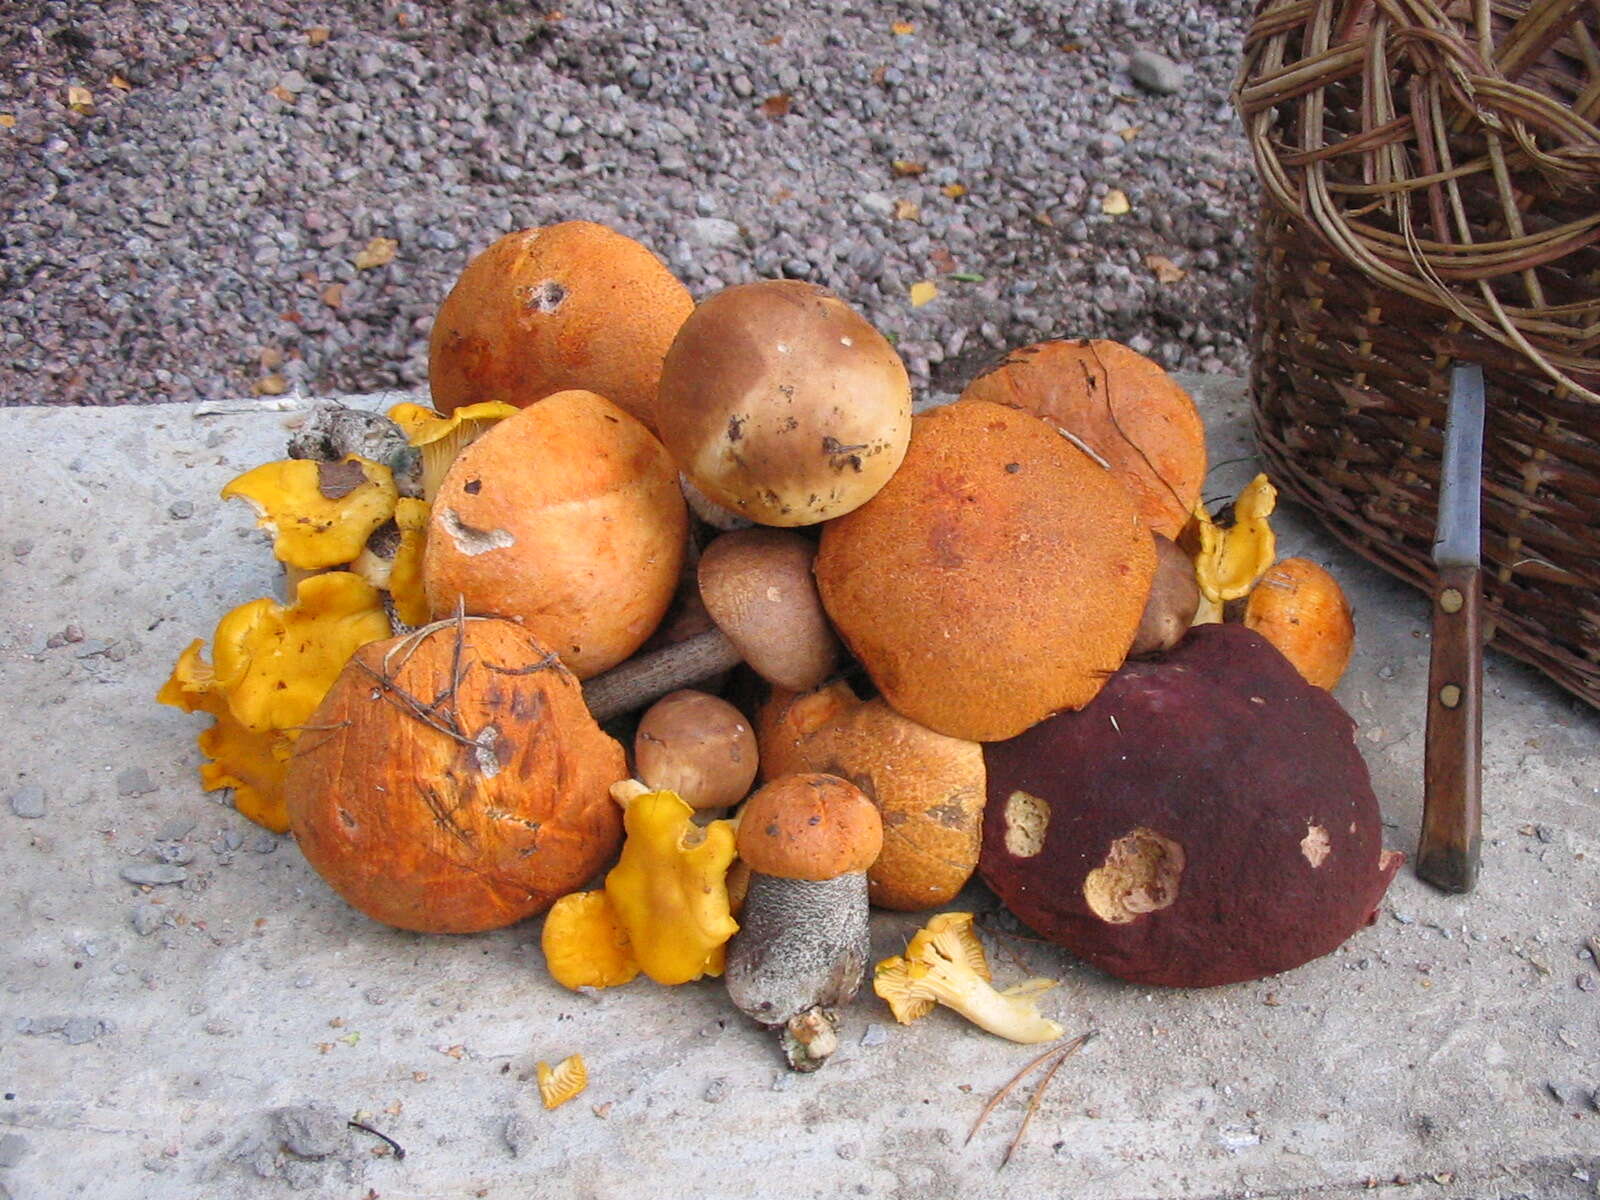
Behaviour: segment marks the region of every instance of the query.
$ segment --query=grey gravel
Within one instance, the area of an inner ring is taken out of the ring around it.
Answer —
[[[182,866],[164,863],[146,862],[139,862],[126,865],[118,873],[125,882],[141,886],[157,886],[183,883],[188,877],[188,871]]]
[[[146,768],[126,768],[116,775],[116,784],[119,796],[132,797],[154,792],[156,788]]]
[[[19,818],[36,819],[44,817],[46,813],[46,796],[41,786],[30,784],[20,788],[10,796],[9,803],[13,814]]]
[[[61,1036],[69,1045],[83,1045],[115,1031],[114,1024],[106,1019],[85,1016],[69,1017],[54,1016],[39,1018],[20,1018],[16,1024],[17,1031],[26,1036]]]
[[[1129,73],[1134,82],[1148,91],[1160,95],[1172,95],[1181,91],[1187,78],[1187,73],[1184,67],[1164,55],[1148,50],[1139,50],[1130,57]]]
[[[520,1111],[515,1111],[506,1117],[502,1130],[502,1140],[514,1158],[520,1158],[531,1148],[537,1139],[535,1128],[528,1116]]]
[[[709,1104],[719,1104],[727,1099],[729,1092],[729,1084],[725,1078],[716,1078],[708,1083],[702,1094],[702,1099]]]
[[[180,500],[169,506],[169,515],[176,520],[186,520],[193,516],[195,507],[192,501]]]
[[[829,285],[903,343],[944,346],[965,330],[961,353],[911,358],[914,383],[931,392],[958,388],[999,350],[1050,334],[1142,338],[1167,368],[1242,371],[1250,284],[1249,223],[1259,192],[1228,96],[1250,7],[1246,0],[1067,0],[1066,4],[862,0],[826,16],[776,0],[721,7],[682,0],[599,0],[548,19],[534,6],[449,0],[396,7],[335,0],[304,11],[281,0],[250,0],[226,13],[198,0],[162,4],[159,21],[138,0],[16,0],[0,28],[0,109],[16,119],[0,138],[0,404],[112,404],[289,391],[317,395],[423,385],[431,315],[471,254],[505,231],[577,217],[605,222],[649,244],[696,295],[762,276],[789,274]],[[1154,95],[1131,81],[1127,64],[1143,49],[1184,68],[1182,91]],[[355,256],[375,236],[398,241],[392,263],[358,271]],[[1188,275],[1163,286],[1144,259],[1170,257]],[[1133,211],[1117,218],[1099,211],[1109,187],[1127,192]],[[939,298],[913,310],[906,290],[923,278],[939,284]],[[65,83],[91,91],[92,113],[67,108]],[[312,23],[331,30],[317,46],[305,34]],[[896,173],[895,161],[923,164],[922,174]],[[786,94],[787,115],[763,105]]]

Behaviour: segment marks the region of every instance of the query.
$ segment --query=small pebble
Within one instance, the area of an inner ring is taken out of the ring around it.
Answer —
[[[34,543],[31,540],[24,539],[16,541],[12,545],[12,552],[14,557],[20,560],[27,557],[32,551],[34,547]]]
[[[881,1024],[871,1023],[866,1028],[859,1043],[865,1047],[876,1047],[885,1044],[888,1040],[887,1030]]]
[[[74,1017],[65,1022],[62,1031],[69,1045],[80,1045],[89,1043],[112,1031],[112,1027],[109,1022],[95,1018],[85,1017]]]
[[[186,816],[178,816],[167,819],[158,829],[154,835],[154,840],[175,842],[181,840],[189,834],[196,826],[196,821]]]
[[[502,1140],[514,1158],[520,1158],[531,1148],[536,1140],[536,1133],[533,1125],[526,1115],[519,1111],[511,1114],[507,1117],[502,1128]]]
[[[180,500],[169,506],[168,513],[171,518],[177,520],[186,520],[193,516],[195,509],[194,502],[187,500]]]
[[[151,903],[144,903],[136,906],[131,912],[130,923],[139,936],[149,936],[164,924],[166,917],[166,911],[164,907]]]
[[[703,1100],[709,1104],[720,1104],[727,1098],[729,1087],[727,1080],[723,1078],[718,1078],[711,1081],[706,1087],[702,1096]]]
[[[147,770],[141,767],[123,769],[115,778],[119,796],[129,797],[147,794],[156,790]]]
[[[264,832],[256,836],[251,845],[251,850],[259,854],[269,854],[275,852],[280,847],[280,837],[269,832]]]
[[[203,1030],[207,1035],[220,1037],[231,1036],[237,1031],[230,1022],[220,1018],[214,1018],[203,1024]]]
[[[1139,50],[1130,57],[1129,72],[1135,83],[1146,90],[1159,95],[1175,94],[1182,90],[1188,74],[1185,68],[1163,55],[1152,51]]]
[[[293,986],[297,989],[303,990],[312,987],[315,982],[314,976],[308,973],[300,973],[293,979]]]
[[[10,806],[14,815],[20,818],[35,819],[44,817],[46,813],[46,800],[44,790],[37,785],[26,785],[14,792],[10,798]]]
[[[175,864],[137,862],[123,867],[119,873],[121,878],[129,883],[141,886],[157,886],[183,883],[188,877],[188,871],[183,867]]]
[[[374,986],[366,989],[363,994],[364,999],[369,1003],[375,1005],[382,1005],[386,1003],[388,999],[388,993],[381,987]]]

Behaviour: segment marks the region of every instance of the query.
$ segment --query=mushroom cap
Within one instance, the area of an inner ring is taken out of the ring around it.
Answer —
[[[699,592],[709,614],[751,668],[770,682],[795,690],[813,689],[836,670],[842,649],[823,609],[813,573],[816,546],[804,536],[791,530],[755,527],[722,533],[705,547],[698,566]]]
[[[525,406],[557,392],[573,389],[596,391],[650,427],[663,358],[680,325],[694,308],[690,294],[646,246],[604,226],[580,220],[506,234],[471,260],[440,307],[430,337],[429,380],[434,405],[444,414],[468,404],[496,401]]]
[[[383,923],[422,932],[473,932],[502,927],[536,914],[593,877],[618,849],[624,823],[608,787],[627,774],[622,747],[599,728],[584,705],[579,684],[530,633],[508,620],[465,619],[363,647],[338,678],[296,744],[284,785],[291,827],[310,865],[352,906]],[[406,697],[447,702],[429,718]]]
[[[845,513],[869,499],[895,471],[904,455],[910,428],[911,393],[908,375],[894,348],[872,325],[827,289],[796,280],[769,280],[729,287],[702,302],[684,323],[666,356],[655,412],[659,433],[684,474],[708,499],[758,523],[781,526],[813,524]]]
[[[1059,714],[1008,741],[984,746],[989,789],[980,872],[1007,907],[1033,929],[1118,978],[1189,988],[1236,982],[1287,970],[1334,949],[1372,918],[1401,858],[1384,851],[1381,812],[1354,736],[1355,724],[1326,691],[1308,685],[1265,639],[1239,625],[1207,624],[1195,628],[1162,659],[1128,663],[1083,712]]]
[[[880,854],[883,837],[882,821],[872,801],[855,785],[834,776],[815,773],[799,773],[772,780],[752,795],[740,811],[737,845],[738,856],[755,872],[780,878],[819,881],[867,870]]]
[[[702,691],[683,689],[662,697],[643,714],[637,727],[634,744],[635,770],[639,779],[651,789],[672,791],[695,809],[716,809],[734,805],[744,798],[754,782],[758,760],[756,735],[742,713],[726,700]]]
[[[1131,658],[1169,650],[1174,647],[1193,623],[1201,601],[1201,595],[1193,560],[1172,540],[1160,534],[1153,534],[1157,556],[1157,567],[1137,633],[1129,654]]]
[[[258,525],[273,532],[275,557],[290,567],[311,571],[348,564],[360,554],[369,536],[393,516],[398,493],[389,467],[349,454],[341,462],[289,459],[262,464],[230,481],[220,492],[222,499],[242,498],[257,511]]]
[[[1045,422],[1025,412],[984,401],[963,401],[917,416],[910,448],[899,472],[871,502],[824,527],[815,569],[822,601],[838,632],[894,709],[937,732],[976,742],[1010,737],[1053,712],[1086,704],[1124,660],[1139,624],[1156,565],[1154,545],[1122,483]]]
[[[1188,393],[1157,364],[1118,342],[1088,339],[1046,341],[1016,350],[995,368],[971,382],[961,399],[983,399],[1029,410],[1079,438],[1106,461],[1134,495],[1147,525],[1154,531],[1175,539],[1199,498],[1208,468],[1204,425]]]
[[[450,616],[462,600],[468,613],[516,618],[553,649],[581,679],[599,673],[629,657],[650,635],[668,609],[679,577],[687,533],[687,513],[669,457],[648,429],[606,399],[591,392],[569,391],[552,395],[489,428],[456,458],[434,502],[423,563],[424,585],[433,615]]]
[[[1343,676],[1353,649],[1355,630],[1349,602],[1336,579],[1320,565],[1304,557],[1290,557],[1271,566],[1248,595],[1243,622],[1278,648],[1310,684],[1330,691]]]
[[[861,789],[879,810],[884,829],[882,851],[867,872],[871,901],[875,906],[902,911],[924,910],[951,902],[977,867],[986,778],[979,744],[938,734],[899,714],[879,697],[862,702],[844,681],[837,681],[806,695],[778,692],[757,717],[763,771],[768,777],[799,771],[823,772],[847,779]]]

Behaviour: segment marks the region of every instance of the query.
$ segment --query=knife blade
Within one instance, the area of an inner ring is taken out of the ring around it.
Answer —
[[[1433,556],[1437,572],[1432,592],[1432,630],[1424,762],[1424,806],[1416,869],[1418,876],[1441,890],[1458,893],[1472,891],[1478,874],[1481,838],[1481,718],[1482,668],[1480,516],[1485,395],[1481,367],[1457,364],[1452,369]]]

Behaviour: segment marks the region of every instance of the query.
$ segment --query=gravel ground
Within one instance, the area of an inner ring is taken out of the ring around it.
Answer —
[[[316,395],[423,384],[431,315],[470,254],[506,230],[578,217],[606,222],[652,246],[698,297],[731,283],[785,274],[828,284],[896,338],[919,388],[954,391],[1000,350],[1049,336],[1106,336],[1127,342],[1174,370],[1244,370],[1254,175],[1227,97],[1249,8],[1245,0],[1069,0],[1059,3],[839,0],[824,13],[778,0],[714,6],[691,0],[574,3],[560,11],[504,0],[393,4],[256,0],[233,4],[7,0],[0,54],[0,404],[118,404],[297,390]],[[1134,82],[1129,58],[1152,51],[1177,63],[1176,77]],[[394,240],[390,262],[360,266],[373,238]],[[934,282],[938,297],[914,307],[910,287]]]

